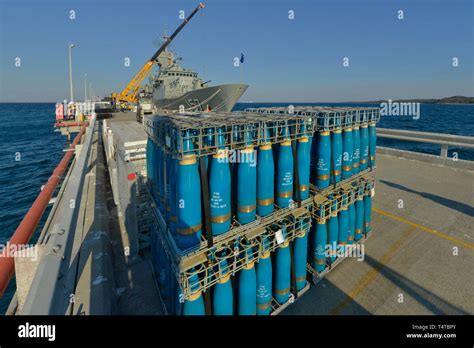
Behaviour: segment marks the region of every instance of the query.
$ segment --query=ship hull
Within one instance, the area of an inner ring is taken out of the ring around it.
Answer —
[[[158,99],[154,98],[154,104],[157,109],[175,110],[179,110],[181,105],[183,106],[185,111],[204,111],[208,110],[226,112],[232,111],[231,110],[248,87],[248,85],[242,84],[225,84],[191,91],[178,98],[166,99]]]

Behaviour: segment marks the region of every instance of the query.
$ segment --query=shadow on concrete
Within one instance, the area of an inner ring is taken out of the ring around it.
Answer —
[[[116,221],[115,235],[113,239],[116,243],[112,247],[114,255],[114,268],[117,287],[121,293],[118,299],[118,303],[117,314],[124,315],[162,315],[164,314],[160,301],[159,290],[164,291],[158,288],[158,275],[153,268],[154,255],[150,247],[140,250],[139,255],[126,258],[124,255],[124,243],[119,226],[118,207],[113,203],[112,192],[109,192],[114,209],[114,217]],[[124,218],[135,215],[136,211],[136,207],[129,203],[125,209]],[[130,188],[130,198],[137,191],[136,180]],[[127,243],[129,248],[132,241]],[[135,218],[135,224],[139,224]],[[126,231],[126,223],[123,222]],[[134,227],[138,230],[138,225]],[[138,250],[138,243],[136,247]]]
[[[115,204],[113,196],[109,171],[105,161],[105,152],[101,137],[100,144],[101,158],[104,160],[100,164],[103,168],[105,189],[106,189],[105,197],[109,218],[109,229],[108,234],[111,244],[111,255],[114,277],[114,281],[116,301],[113,315],[159,315],[163,314],[159,300],[157,285],[153,276],[149,253],[149,250],[142,250],[144,255],[126,256],[127,254],[131,254],[130,243],[126,243],[129,251],[125,252],[124,236],[122,234],[121,224],[126,230],[125,221],[120,222],[119,211],[119,207]],[[123,219],[132,215],[132,211],[137,209],[129,203],[125,208]],[[136,181],[130,186],[130,198],[136,190]]]
[[[391,281],[396,286],[423,306],[433,314],[438,315],[444,314],[451,315],[469,314],[469,313],[460,308],[453,305],[433,293],[425,288],[410,280],[401,274],[395,271],[391,268],[383,265],[372,257],[366,255],[365,260],[369,265],[375,269],[380,269],[380,275]]]
[[[466,204],[443,197],[429,193],[425,192],[417,191],[402,185],[388,181],[384,180],[380,180],[380,182],[386,185],[397,189],[416,194],[426,199],[428,199],[434,202],[465,214],[469,216],[474,217],[474,207]]]
[[[443,299],[389,267],[383,265],[373,258],[366,255],[365,260],[372,268],[380,270],[378,276],[382,276],[390,281],[405,294],[412,298],[433,314],[438,315],[466,315],[470,313],[456,306],[455,306]],[[293,305],[288,307],[281,315],[328,315],[344,301],[347,301],[348,294],[340,289],[336,284],[325,278],[315,286],[312,284],[311,289],[300,299]],[[370,312],[355,299],[349,302],[346,306],[341,308],[341,315],[370,315],[375,314]],[[395,313],[379,313],[382,314],[410,315],[415,313],[406,313],[399,312]],[[383,298],[380,304],[386,302]],[[394,297],[393,301],[398,300]]]
[[[347,297],[347,294],[338,287],[332,282],[326,278],[320,281],[317,285],[311,284],[311,288],[293,305],[291,305],[284,310],[280,315],[329,315],[332,310]],[[356,301],[352,301],[350,305],[352,314],[365,315],[370,315],[371,313],[358,303]]]

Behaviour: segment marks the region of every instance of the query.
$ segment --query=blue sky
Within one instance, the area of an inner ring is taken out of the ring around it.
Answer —
[[[240,69],[233,66],[233,58],[244,52],[243,81],[251,85],[240,101],[308,102],[357,101],[394,98],[425,98],[458,95],[473,96],[474,66],[473,0],[291,0],[207,0],[205,9],[193,19],[174,41],[171,48],[182,57],[184,66],[198,71],[205,80],[212,80],[212,84],[240,82]],[[40,0],[0,0],[0,101],[58,101],[69,96],[69,83],[67,49],[68,42],[74,42],[73,63],[75,99],[84,98],[83,76],[86,72],[96,94],[102,95],[121,90],[158,47],[158,42],[165,30],[170,34],[180,23],[178,10],[185,10],[186,15],[198,4],[197,0]],[[124,57],[131,57],[131,67],[124,67]],[[69,20],[69,10],[76,11],[76,20]],[[404,10],[404,20],[397,19],[397,10]],[[459,58],[459,67],[452,67],[452,57]],[[15,67],[15,57],[21,57],[21,67]],[[349,57],[349,67],[343,67],[343,57]],[[288,10],[294,10],[294,20],[288,19]]]

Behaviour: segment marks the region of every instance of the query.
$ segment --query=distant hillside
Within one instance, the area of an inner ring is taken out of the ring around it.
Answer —
[[[437,99],[439,100],[435,103],[441,104],[450,103],[454,103],[473,104],[474,102],[474,97],[456,96],[451,96],[453,97],[448,97],[440,99]]]
[[[458,96],[451,96],[453,97],[448,97],[437,99],[403,99],[392,100],[392,102],[415,102],[433,104],[474,104],[474,97]],[[387,102],[387,100],[381,100],[377,101],[371,101],[366,103],[372,103],[377,104],[383,102]]]

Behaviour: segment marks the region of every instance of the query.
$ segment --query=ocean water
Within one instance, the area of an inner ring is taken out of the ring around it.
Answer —
[[[4,245],[8,240],[35,199],[41,188],[47,181],[51,173],[63,155],[63,150],[67,145],[66,138],[58,132],[54,132],[54,103],[34,103],[0,104],[0,244]],[[387,116],[382,119],[379,125],[381,127],[474,136],[474,105],[440,105],[422,104],[420,118],[414,121],[412,117]],[[434,154],[439,154],[439,146],[427,144],[400,142],[392,140],[378,139],[378,145]],[[248,107],[281,106],[286,106],[290,104],[266,103],[238,103],[234,109],[242,110]],[[0,313],[4,313],[14,291],[14,282],[11,282],[7,292],[0,302]],[[474,160],[474,150],[450,148],[449,154],[456,150],[460,159]],[[354,106],[368,106],[368,104],[312,104],[310,105]],[[39,228],[32,241],[34,243],[38,236]],[[301,104],[293,103],[293,105],[309,105],[308,103]],[[47,214],[42,219],[41,225],[45,221]]]
[[[0,244],[4,245],[9,239],[21,221],[45,183],[60,160],[63,154],[62,150],[67,146],[67,139],[58,132],[54,132],[55,112],[54,104],[50,103],[44,104],[22,103],[20,104],[0,104],[0,239]],[[14,280],[9,286],[5,295],[0,300],[0,314],[5,312],[15,288]],[[39,233],[36,233],[31,242],[36,242]],[[41,224],[46,220],[47,214],[44,214]]]

